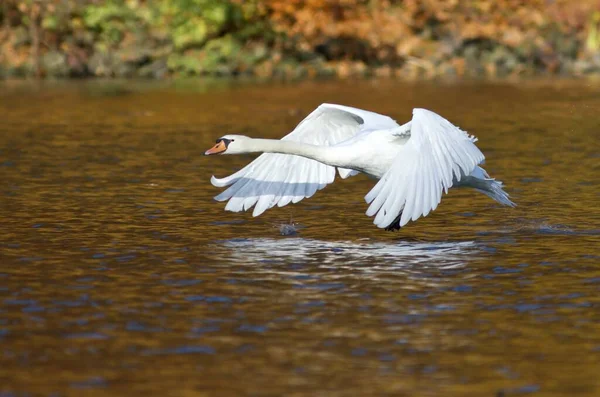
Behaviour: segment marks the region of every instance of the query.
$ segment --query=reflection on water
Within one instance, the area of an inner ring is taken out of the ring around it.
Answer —
[[[353,270],[372,271],[382,270],[399,271],[416,267],[436,267],[440,269],[446,269],[463,266],[467,256],[475,254],[475,245],[473,241],[461,242],[425,242],[411,241],[389,242],[370,242],[368,238],[361,242],[343,241],[330,241],[300,238],[272,239],[263,239],[240,239],[223,241],[218,244],[226,249],[220,251],[219,257],[231,261],[243,263],[252,262],[259,263],[267,261],[271,263],[292,261],[306,263],[313,263],[319,266],[335,266],[339,268],[347,267]]]
[[[503,395],[594,396],[600,394],[600,242],[598,117],[600,91],[589,83],[475,84],[413,84],[378,80],[368,81],[216,86],[114,85],[105,89],[94,83],[33,86],[4,83],[0,93],[0,396],[48,395],[309,395],[492,396]],[[405,121],[413,107],[429,107],[478,136],[490,173],[502,180],[519,207],[507,210],[482,195],[463,190],[451,191],[435,212],[394,234],[373,227],[363,199],[375,182],[362,176],[338,181],[297,205],[269,210],[260,217],[223,211],[223,204],[211,200],[219,192],[209,183],[210,175],[229,175],[253,157],[203,157],[203,150],[226,132],[279,138],[320,102],[337,102],[380,111]],[[303,225],[295,236],[281,236],[278,225],[291,219]]]

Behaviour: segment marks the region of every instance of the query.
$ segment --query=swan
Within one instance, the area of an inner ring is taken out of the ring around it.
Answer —
[[[326,103],[319,106],[297,125],[293,131],[281,139],[258,139],[240,135],[226,135],[216,140],[216,144],[204,155],[228,155],[248,153],[263,153],[244,168],[227,177],[219,178],[212,176],[211,183],[216,187],[229,187],[214,198],[218,201],[228,201],[224,210],[236,212],[248,210],[254,206],[253,216],[257,216],[276,205],[280,207],[308,198],[334,181],[336,172],[344,179],[362,172],[378,181],[365,197],[368,207],[366,214],[374,217],[374,225],[392,232],[436,209],[442,197],[452,187],[471,187],[506,206],[516,206],[502,188],[502,183],[492,178],[478,165],[484,162],[484,155],[475,145],[476,139],[434,112],[419,108],[413,110],[411,121],[401,125],[388,116],[352,107]]]

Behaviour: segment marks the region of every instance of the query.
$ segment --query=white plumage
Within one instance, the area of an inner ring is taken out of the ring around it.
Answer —
[[[247,166],[228,177],[210,179],[213,185],[219,187],[230,186],[214,199],[228,202],[225,209],[236,212],[254,207],[253,216],[257,216],[276,205],[280,207],[306,199],[334,181],[336,170],[343,179],[362,172],[380,180],[365,197],[368,204],[367,216],[375,216],[374,222],[379,228],[397,229],[435,209],[441,200],[442,193],[455,186],[473,187],[504,205],[515,206],[501,187],[501,183],[491,178],[479,165],[485,157],[475,145],[476,139],[433,112],[423,109],[414,109],[412,120],[401,126],[389,117],[372,112],[340,105],[322,104],[310,114],[290,133],[280,140],[254,139],[239,135],[227,135],[217,140],[217,144],[205,154],[232,154],[264,152]]]

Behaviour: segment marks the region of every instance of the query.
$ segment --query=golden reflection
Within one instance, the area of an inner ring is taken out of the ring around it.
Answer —
[[[538,390],[545,395],[593,395],[600,389],[600,270],[597,265],[600,230],[597,113],[600,103],[597,84],[578,82],[515,84],[407,84],[393,80],[252,85],[231,83],[202,89],[136,84],[100,91],[97,84],[56,84],[42,88],[8,83],[0,87],[0,225],[0,390],[15,394],[179,395],[298,394],[493,395],[501,390],[517,393]],[[217,131],[273,138],[282,136],[320,102],[338,102],[408,119],[412,107],[430,107],[478,137],[490,172],[503,181],[519,207],[503,209],[485,197],[452,191],[435,212],[395,234],[373,228],[362,196],[374,182],[361,176],[334,184],[294,207],[270,210],[257,219],[246,213],[228,213],[211,198],[219,191],[209,185],[210,175],[226,175],[247,163],[252,157],[202,156]],[[281,237],[274,225],[291,219],[303,226],[296,237]]]

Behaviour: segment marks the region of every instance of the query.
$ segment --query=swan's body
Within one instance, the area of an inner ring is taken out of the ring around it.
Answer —
[[[230,200],[224,209],[236,212],[254,207],[253,217],[276,205],[281,207],[311,196],[334,180],[336,169],[343,179],[361,172],[380,180],[364,198],[370,204],[366,215],[375,216],[374,222],[378,227],[395,230],[435,209],[441,200],[442,193],[455,186],[473,187],[504,205],[514,206],[502,188],[501,182],[491,179],[479,165],[485,158],[475,144],[476,140],[437,114],[424,109],[413,109],[413,120],[401,126],[389,117],[363,110],[339,105],[323,104],[306,117],[292,132],[280,140],[254,139],[239,135],[225,135],[206,154],[264,153],[244,168],[228,177],[220,179],[212,177],[211,182],[216,187],[231,186],[214,198],[219,201]]]

